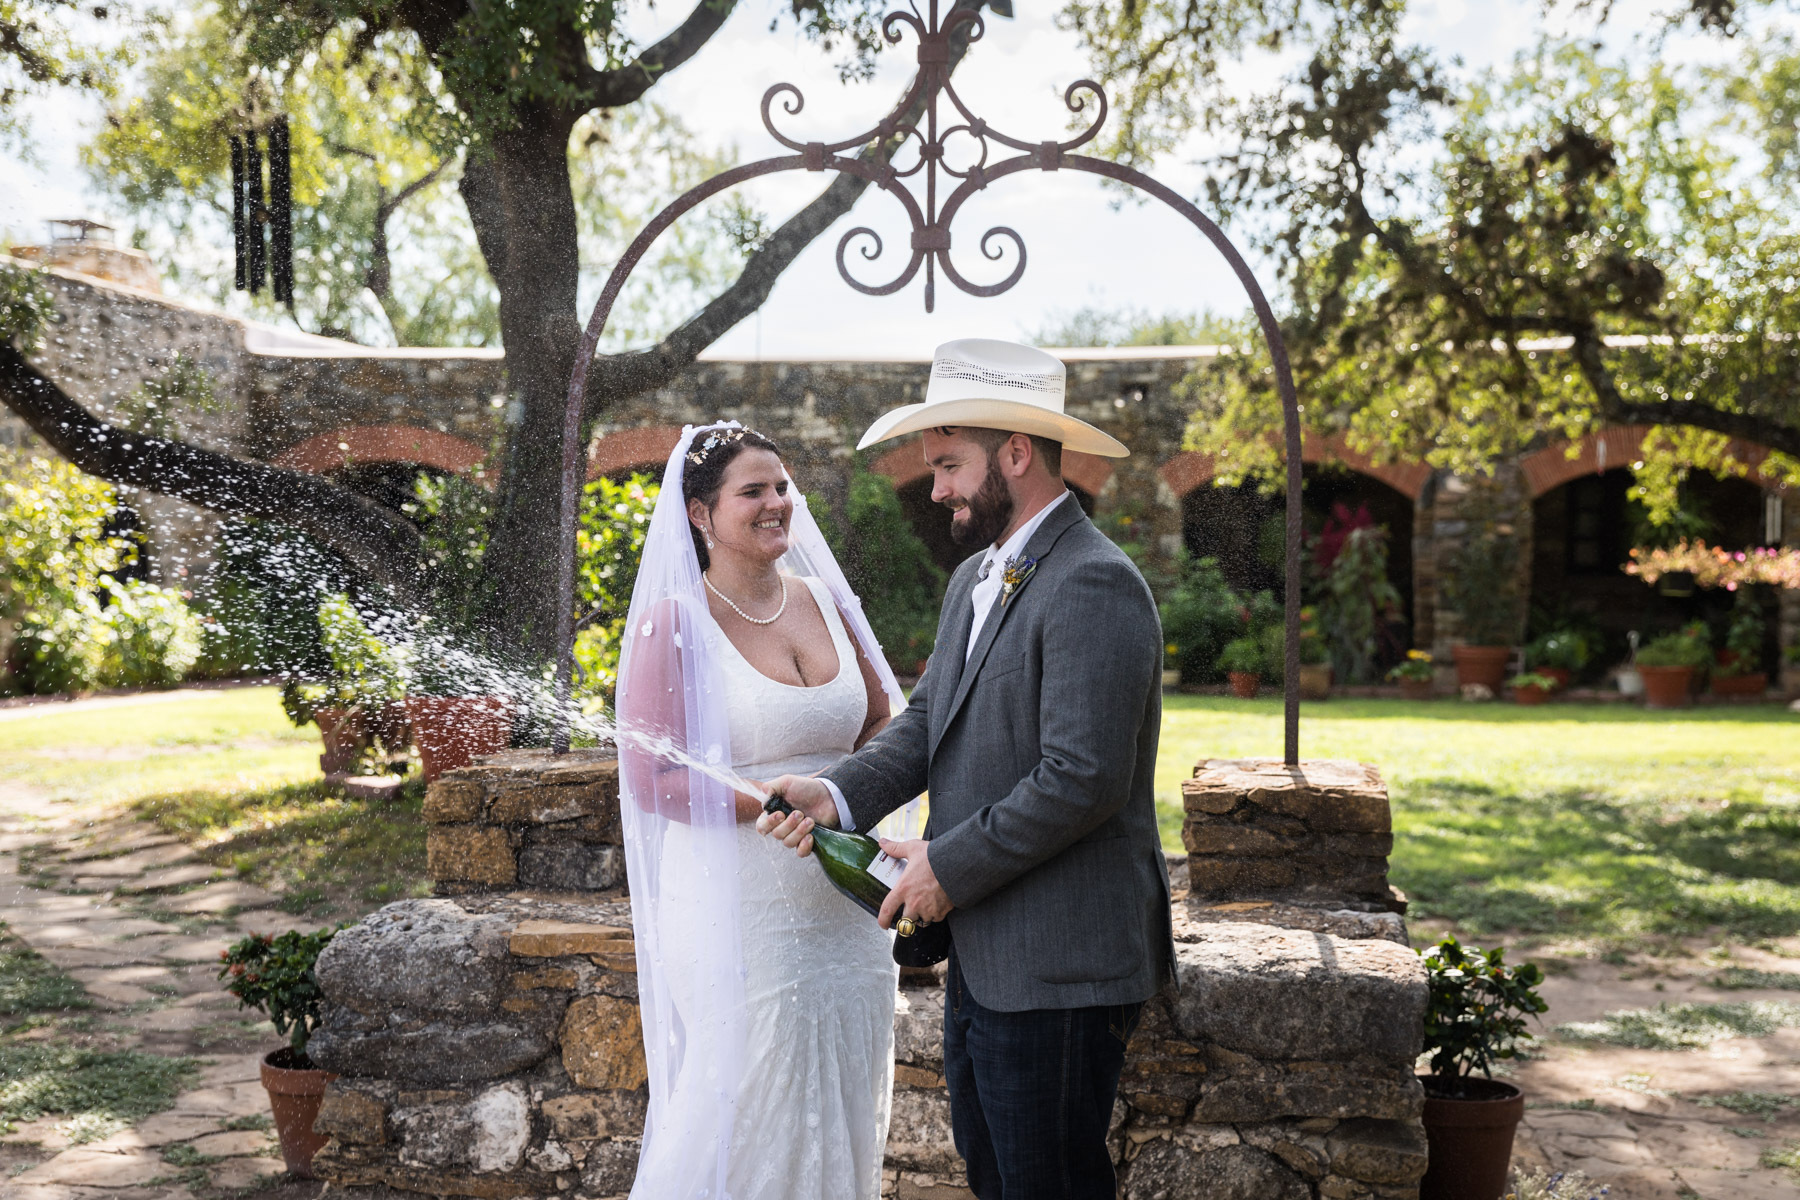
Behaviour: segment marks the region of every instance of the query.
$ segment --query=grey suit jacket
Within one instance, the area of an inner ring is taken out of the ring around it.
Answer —
[[[1035,573],[1002,608],[997,601],[964,665],[972,619],[970,599],[982,554],[964,561],[949,583],[932,658],[904,710],[860,750],[823,773],[841,789],[858,829],[865,829],[922,791],[930,792],[930,863],[955,908],[949,920],[958,963],[977,1002],[1000,1011],[1086,1007],[1144,1001],[1172,974],[1173,950],[1166,862],[1160,847],[1153,796],[1153,773],[1160,727],[1161,628],[1151,594],[1132,562],[1095,528],[1071,497],[1060,504],[1028,542],[1024,553],[1038,561]]]

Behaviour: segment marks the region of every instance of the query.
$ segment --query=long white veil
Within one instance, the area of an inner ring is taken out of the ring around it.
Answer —
[[[623,830],[636,943],[639,1002],[649,1083],[649,1105],[633,1200],[727,1200],[732,1137],[746,1042],[739,884],[729,731],[717,640],[721,635],[709,615],[682,492],[686,458],[697,434],[739,426],[736,421],[685,429],[666,466],[635,583],[622,647],[617,701]],[[906,704],[865,616],[797,488],[783,571],[823,579],[845,616],[863,654],[873,663],[895,714]],[[917,836],[917,801],[882,825],[893,836]]]

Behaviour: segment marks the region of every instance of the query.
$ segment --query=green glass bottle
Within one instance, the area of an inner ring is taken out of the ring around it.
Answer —
[[[882,905],[904,868],[904,861],[887,856],[876,839],[863,834],[830,829],[816,824],[811,833],[814,842],[813,855],[828,879],[839,891],[872,915],[878,915]],[[780,793],[771,795],[763,806],[767,813],[786,815],[795,811]],[[912,933],[912,922],[903,918],[896,926],[905,935]]]

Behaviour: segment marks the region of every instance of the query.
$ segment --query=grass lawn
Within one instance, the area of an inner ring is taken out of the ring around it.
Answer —
[[[39,714],[0,721],[0,777],[45,792],[53,800],[131,807],[156,825],[200,847],[203,859],[235,868],[245,880],[283,893],[283,906],[293,912],[366,910],[372,904],[426,892],[422,787],[411,786],[394,802],[353,801],[320,781],[319,738],[315,728],[295,729],[287,720],[274,687],[190,692],[137,704]]]
[[[1711,934],[1749,940],[1800,934],[1800,719],[1775,707],[1701,709],[1672,715],[1621,707],[1333,700],[1303,710],[1302,756],[1354,759],[1378,764],[1392,791],[1397,838],[1390,877],[1414,900],[1413,915],[1448,919],[1470,934],[1508,932],[1623,942],[1648,936]],[[164,702],[0,720],[0,781],[17,781],[60,798],[130,805],[162,828],[200,845],[204,856],[284,893],[291,911],[356,909],[425,890],[421,793],[416,786],[395,803],[352,802],[317,781],[317,732],[289,726],[270,687],[188,693]],[[1167,697],[1157,788],[1166,846],[1179,850],[1179,784],[1201,757],[1278,756],[1281,746],[1279,701],[1171,695]]]
[[[142,703],[66,711],[0,710],[0,769],[0,780],[24,783],[56,800],[130,802],[149,796],[198,788],[249,790],[317,778],[320,742],[315,728],[293,728],[280,707],[277,689],[257,687],[185,692],[177,698],[150,696]]]
[[[1513,705],[1335,699],[1302,708],[1301,757],[1354,759],[1379,765],[1393,798],[1396,842],[1389,876],[1413,901],[1412,915],[1447,918],[1471,934],[1499,931],[1622,940],[1651,935],[1722,934],[1750,940],[1800,933],[1800,718],[1772,706],[1701,709],[1674,714],[1611,706],[1550,705],[1528,709]],[[1280,701],[1166,696],[1157,788],[1166,845],[1179,849],[1180,783],[1201,757],[1278,757],[1282,747]]]

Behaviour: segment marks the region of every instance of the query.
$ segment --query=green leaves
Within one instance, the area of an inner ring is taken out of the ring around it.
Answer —
[[[226,980],[226,990],[239,999],[241,1006],[258,1009],[268,1016],[279,1034],[286,1035],[295,1054],[304,1057],[306,1044],[319,1023],[322,996],[314,971],[317,958],[341,926],[304,933],[293,929],[276,936],[251,934],[223,951],[218,978]]]
[[[22,354],[32,354],[40,347],[44,329],[55,317],[54,297],[42,281],[40,271],[30,271],[0,264],[0,345],[10,344]]]
[[[1425,1051],[1430,1057],[1432,1075],[1458,1081],[1477,1071],[1489,1077],[1495,1061],[1517,1057],[1519,1043],[1533,1037],[1525,1018],[1546,1012],[1548,1006],[1535,990],[1543,981],[1542,971],[1533,964],[1508,967],[1501,947],[1486,951],[1473,947],[1465,949],[1454,936],[1446,936],[1440,943],[1419,952],[1428,973],[1429,997],[1425,1019]]]

